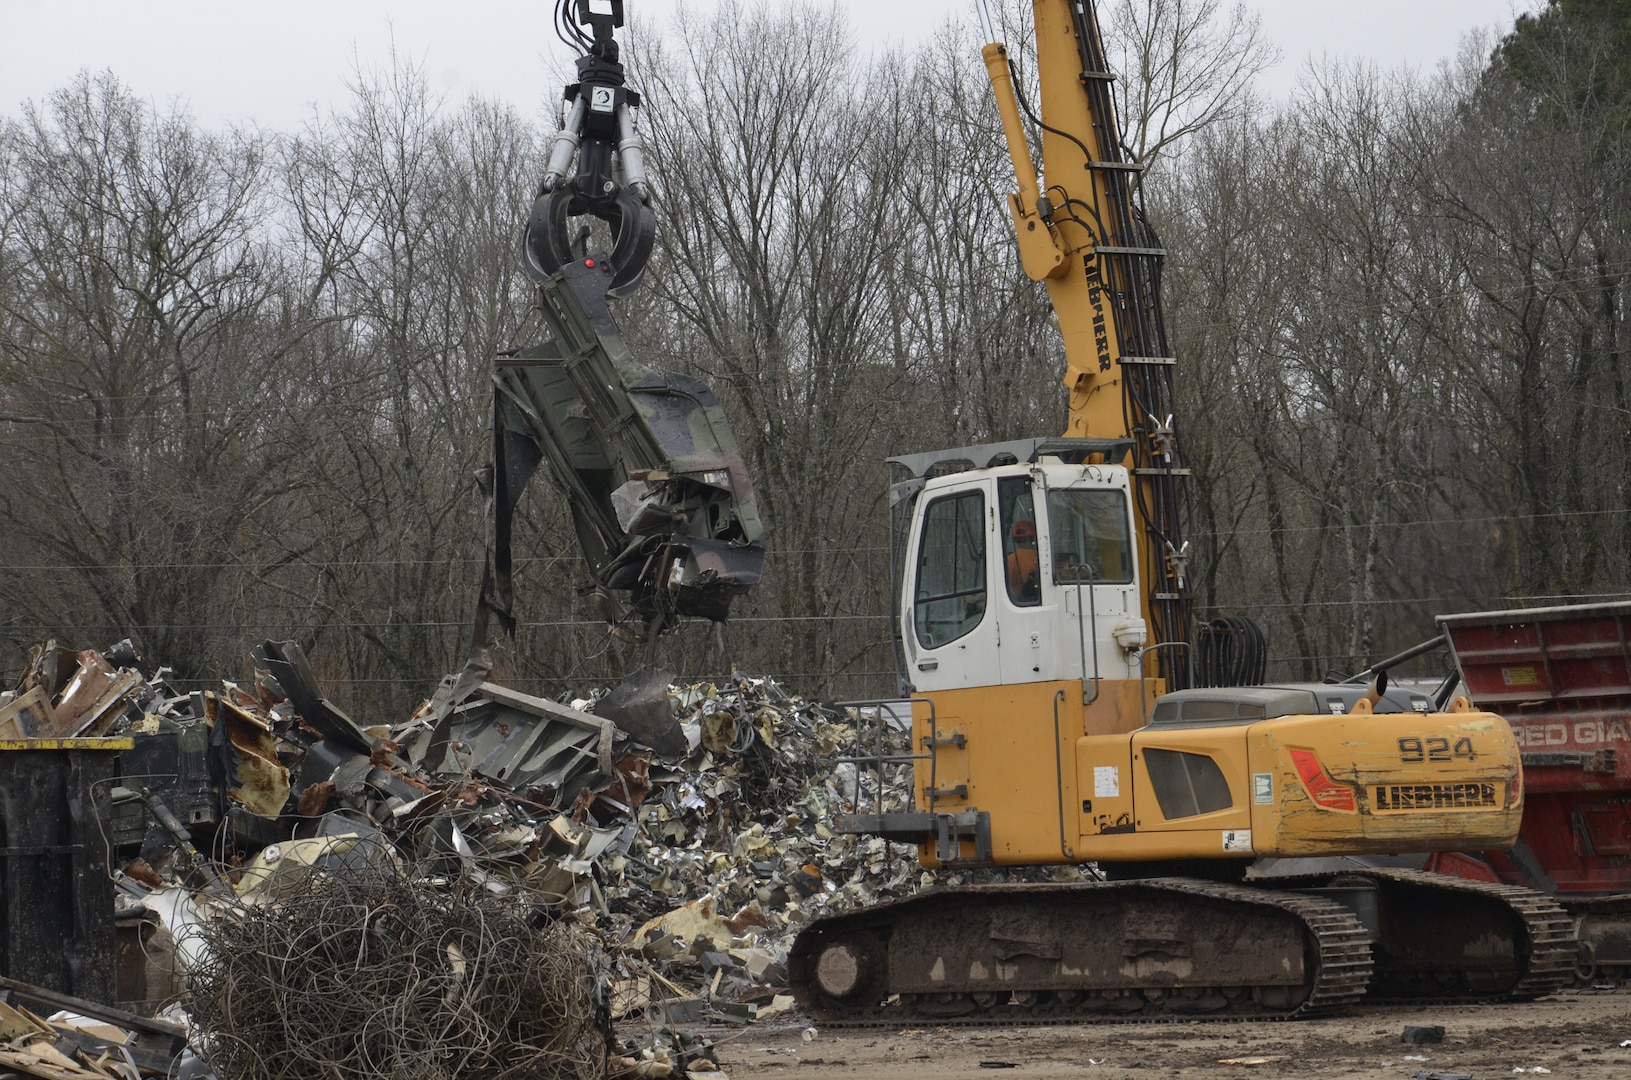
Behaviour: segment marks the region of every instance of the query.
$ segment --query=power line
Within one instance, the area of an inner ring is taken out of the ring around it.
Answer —
[[[1427,596],[1299,601],[1241,599],[1197,606],[1201,612],[1258,611],[1398,607],[1410,605],[1488,606],[1495,603],[1521,608],[1526,606],[1631,600],[1631,586],[1623,590],[1586,593],[1507,595],[1484,599],[1472,596]],[[367,629],[382,632],[431,629],[468,630],[471,623],[465,620],[328,621],[317,623],[296,620],[291,622],[169,623],[64,622],[60,623],[16,622],[0,623],[0,632],[52,633],[66,630],[132,632],[201,631],[285,628],[289,631]],[[886,612],[868,613],[863,612],[796,616],[770,616],[748,615],[731,618],[722,625],[726,628],[748,624],[809,624],[875,622],[892,622],[896,616]],[[573,629],[606,630],[606,622],[596,619],[519,621],[518,630]],[[700,619],[687,625],[702,626]]]
[[[1498,524],[1631,516],[1631,506],[1593,510],[1388,520],[1371,523],[1337,523],[1321,526],[1285,526],[1278,529],[1238,529],[1227,532],[1196,532],[1197,540],[1285,534],[1330,534],[1369,529]],[[81,572],[114,568],[121,570],[142,570],[257,569],[240,559],[214,562],[70,563],[43,563],[7,566],[6,570],[36,572],[73,571]],[[363,567],[448,565],[478,566],[484,561],[480,556],[437,558],[329,560],[283,562],[273,569],[280,571],[337,569]],[[886,545],[849,546],[834,545],[826,548],[783,548],[770,544],[766,551],[767,562],[779,557],[844,553],[865,554],[888,553]],[[551,566],[567,562],[582,563],[581,554],[558,556],[515,556],[517,566]]]
[[[1376,607],[1390,607],[1425,604],[1483,604],[1478,599],[1466,596],[1444,597],[1414,597],[1380,598],[1365,600],[1275,601],[1232,601],[1224,605],[1209,605],[1201,609],[1206,611],[1247,610],[1299,610],[1323,608]],[[1542,600],[1549,604],[1561,602],[1605,601],[1631,598],[1631,591],[1561,595],[1505,596],[1496,598],[1495,602],[1520,606]]]
[[[267,570],[242,560],[229,560],[217,562],[57,563],[6,566],[7,571],[51,572],[56,571],[90,571],[114,568],[121,570],[163,570],[242,569],[259,572]],[[481,566],[485,559],[479,556],[431,558],[330,560],[281,562],[269,570],[280,571],[342,569],[362,567],[458,565]],[[835,546],[827,548],[791,548],[767,547],[767,562],[778,556],[845,553],[872,554],[887,552],[887,546]],[[516,556],[513,561],[518,566],[542,565],[547,567],[563,563],[584,563],[582,554],[554,556]]]
[[[185,630],[252,630],[256,624],[235,623],[229,624],[181,623],[128,624],[72,622],[58,624],[14,623],[0,624],[0,631],[54,632],[58,630],[100,630],[126,632],[151,632]],[[470,629],[469,621],[393,621],[386,622],[260,623],[261,626],[285,626],[301,630],[368,629],[384,632],[415,629]],[[728,619],[726,627],[749,623],[818,623],[892,620],[892,615],[880,614],[841,614],[802,616],[746,616]],[[585,620],[521,621],[517,628],[527,630],[555,628],[608,628],[603,620]]]
[[[1531,522],[1563,519],[1620,516],[1631,514],[1631,506],[1593,510],[1561,511],[1455,518],[1432,518],[1391,520],[1372,523],[1336,523],[1324,526],[1284,526],[1278,529],[1241,529],[1228,532],[1197,533],[1196,536],[1209,538],[1285,534],[1331,533],[1378,528],[1419,528],[1423,526],[1501,524],[1525,521]]]

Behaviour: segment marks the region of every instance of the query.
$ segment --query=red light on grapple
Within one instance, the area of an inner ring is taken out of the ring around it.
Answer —
[[[1290,755],[1305,788],[1314,802],[1325,809],[1353,812],[1356,808],[1355,797],[1352,788],[1335,781],[1329,776],[1313,750],[1290,750]]]

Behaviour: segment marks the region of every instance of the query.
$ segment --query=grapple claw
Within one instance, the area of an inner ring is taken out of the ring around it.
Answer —
[[[614,269],[612,283],[608,290],[610,296],[621,297],[633,291],[642,277],[653,250],[656,234],[656,220],[652,209],[626,188],[617,198],[618,219],[613,228],[615,238],[611,260]]]
[[[526,226],[523,248],[523,267],[534,282],[542,282],[566,264],[589,253],[576,251],[573,219],[591,215],[607,223],[612,233],[612,251],[603,257],[614,269],[608,296],[619,297],[629,294],[638,286],[654,247],[656,224],[654,213],[636,193],[626,187],[611,197],[589,201],[569,190],[559,189],[542,195],[534,201]]]

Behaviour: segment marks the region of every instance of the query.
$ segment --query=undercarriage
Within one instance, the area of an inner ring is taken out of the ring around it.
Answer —
[[[1081,1022],[1136,1019],[1280,1019],[1324,1014],[1365,999],[1453,1001],[1523,1000],[1548,994],[1571,979],[1576,952],[1570,918],[1554,901],[1528,889],[1463,881],[1418,872],[1382,870],[1235,884],[1180,878],[1060,885],[1000,885],[948,888],[816,921],[798,937],[790,957],[790,980],[802,1005],[826,1024]]]

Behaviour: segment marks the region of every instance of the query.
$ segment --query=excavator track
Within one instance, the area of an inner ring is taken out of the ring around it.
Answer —
[[[1561,901],[1574,921],[1579,942],[1575,958],[1574,985],[1580,988],[1600,989],[1606,986],[1615,986],[1622,992],[1631,992],[1631,894],[1620,893],[1603,896],[1570,898]]]
[[[1572,983],[1577,956],[1574,920],[1553,898],[1523,887],[1480,882],[1414,870],[1371,869],[1337,874],[1260,879],[1253,885],[1328,895],[1359,911],[1372,932],[1375,970],[1366,1003],[1522,1001],[1544,996]]]
[[[790,981],[803,1008],[823,1023],[846,1026],[1284,1019],[1325,1013],[1355,1002],[1364,994],[1372,969],[1367,932],[1342,903],[1315,895],[1187,879],[1161,879],[1069,885],[999,885],[941,889],[816,921],[797,937],[789,957]]]

